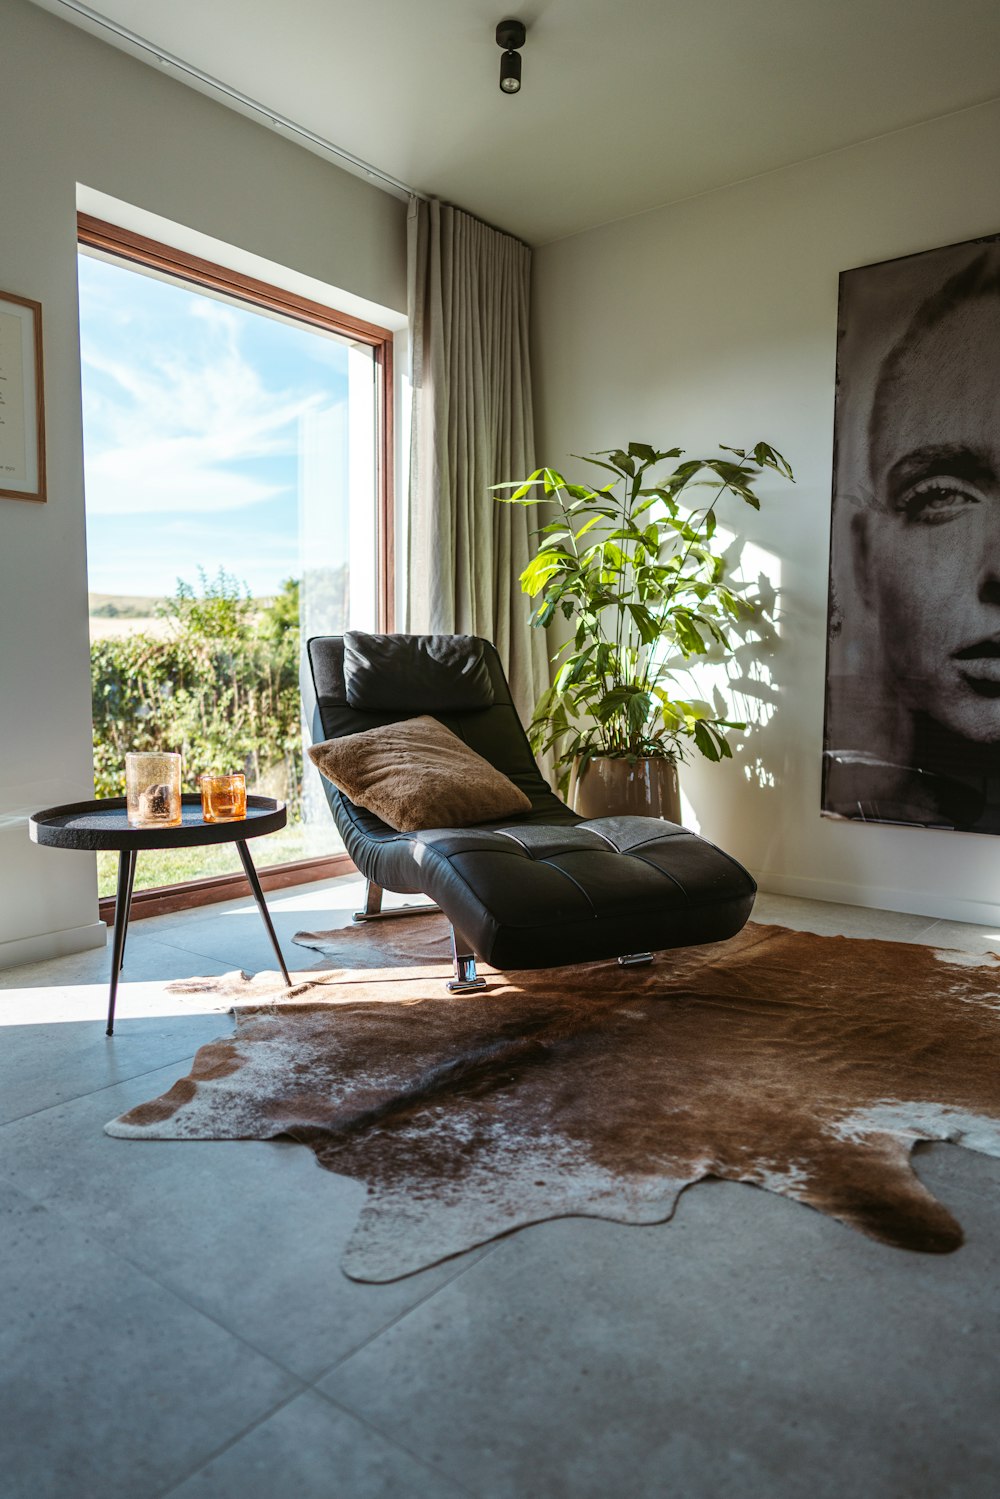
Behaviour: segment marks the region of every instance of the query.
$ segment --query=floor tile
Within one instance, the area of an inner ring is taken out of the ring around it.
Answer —
[[[312,1392],[302,1394],[252,1430],[163,1499],[274,1499],[278,1494],[300,1499],[404,1499],[459,1499],[463,1491],[348,1414]]]
[[[10,1181],[40,1202],[54,1204],[83,1229],[157,1277],[196,1306],[304,1379],[313,1379],[480,1257],[480,1250],[390,1285],[367,1285],[349,1281],[339,1269],[340,1258],[365,1199],[363,1185],[321,1169],[309,1148],[288,1142],[141,1141],[114,1139],[104,1134],[102,1125],[137,1103],[159,1095],[188,1070],[186,1062],[0,1128],[0,1147]]]
[[[157,940],[165,944],[175,944],[206,958],[255,973],[277,969],[274,951],[255,905],[249,902],[241,905],[232,904],[213,919],[204,918],[156,931]],[[364,901],[364,888],[355,880],[345,891],[343,886],[331,893],[324,891],[308,900],[302,896],[297,902],[269,900],[269,909],[286,964],[293,973],[321,964],[320,955],[314,950],[297,945],[293,936],[300,930],[324,931],[352,927],[353,914]],[[385,901],[386,910],[403,903],[406,897],[394,897]]]
[[[186,928],[177,928],[159,935],[161,945],[176,945],[176,949],[203,960],[207,965],[218,964],[229,970],[240,968],[252,974],[266,971],[280,974],[273,946],[256,909],[245,912],[233,912],[213,923],[201,922]],[[280,948],[289,972],[294,973],[313,967],[319,961],[318,954],[293,942],[294,934],[303,928],[303,915],[294,913],[276,913],[273,919]],[[351,925],[349,913],[325,911],[317,914],[324,929]]]
[[[0,1018],[28,1019],[38,1017],[49,1019],[78,1018],[84,1015],[106,1013],[110,975],[111,953],[110,948],[8,970],[0,974]],[[197,976],[201,970],[194,955],[183,943],[169,943],[161,937],[130,932],[119,984],[119,1002],[130,985],[157,986],[158,995],[167,1000],[164,987],[174,979]],[[241,965],[215,963],[217,972]],[[181,1009],[179,1002],[168,1000],[168,1009]],[[149,997],[153,989],[139,992]]]
[[[33,989],[42,990],[52,986],[72,986],[103,982],[106,987],[110,970],[111,947],[110,934],[107,946],[9,969],[0,970],[0,993]],[[128,934],[127,945],[128,968],[132,977],[144,977],[152,970],[160,971],[166,956],[160,943],[150,930],[144,930],[141,923],[136,923]]]
[[[962,1213],[970,1239],[963,1251],[945,1258],[908,1254],[874,1243],[797,1204],[737,1184],[705,1183],[684,1194],[675,1223],[643,1229],[575,1219],[549,1222],[518,1234],[321,1381],[318,1387],[484,1499],[520,1499],[524,1494],[702,1499],[835,1499],[852,1492],[874,1499],[993,1499],[1000,1481],[998,1306],[1000,1203],[1000,1163],[941,1146],[921,1159],[923,1175]]]
[[[815,901],[758,892],[751,919],[758,922],[778,924],[823,935],[838,935],[899,941],[920,942],[933,919],[925,916],[829,902]]]
[[[321,919],[324,913],[341,912],[348,916],[357,908],[366,886],[360,876],[349,876],[326,881],[265,892],[268,908],[273,918],[297,912],[309,919]],[[259,923],[259,913],[248,891],[246,895],[233,900],[143,919],[140,924],[159,935],[176,928],[193,928],[204,922],[212,923],[233,913],[253,914]]]
[[[10,986],[0,994],[0,1123],[41,1110],[187,1057],[229,1025],[226,1014],[231,1001],[212,994],[170,994],[169,980],[223,974],[232,966],[149,941],[129,959],[119,987],[114,1037],[105,1036],[108,996],[106,970],[97,982],[84,982],[75,976],[47,985]]]
[[[977,925],[941,920],[929,925],[922,934],[921,941],[931,946],[954,949],[975,954],[995,953],[1000,954],[1000,928],[996,925]]]
[[[0,1479],[5,1499],[67,1499],[67,1495],[109,1499],[151,1499],[289,1397],[299,1387],[291,1377],[166,1290],[104,1248],[64,1218],[3,1183],[0,1204],[4,1250],[0,1327]]]

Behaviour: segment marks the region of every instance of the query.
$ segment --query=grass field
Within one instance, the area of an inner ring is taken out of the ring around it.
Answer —
[[[173,626],[171,618],[164,618],[160,612],[169,601],[164,597],[115,594],[89,593],[89,633],[92,642],[139,633],[159,638],[167,637]],[[257,608],[262,611],[273,602],[272,596],[262,596],[253,601]]]
[[[90,615],[99,617],[145,619],[154,616],[159,608],[166,603],[166,599],[159,596],[137,596],[120,594],[90,593],[88,597]]]
[[[89,597],[89,625],[91,641],[118,638],[139,631],[157,637],[164,637],[169,629],[169,622],[159,616],[158,611],[167,600],[160,597],[91,593]]]
[[[107,617],[91,615],[89,619],[89,632],[91,642],[114,638],[119,638],[136,633],[140,633],[158,638],[166,638],[171,631],[171,621],[160,617]]]

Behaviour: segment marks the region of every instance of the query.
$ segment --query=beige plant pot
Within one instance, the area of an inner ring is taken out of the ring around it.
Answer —
[[[591,760],[581,776],[574,767],[570,785],[570,806],[580,815],[588,819],[618,815],[633,815],[657,817],[680,824],[681,816],[679,781],[676,762],[659,757],[635,759],[599,757]]]

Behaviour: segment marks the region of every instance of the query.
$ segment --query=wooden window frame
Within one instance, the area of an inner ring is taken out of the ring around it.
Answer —
[[[84,213],[77,213],[78,243],[82,246],[210,291],[215,291],[259,309],[283,315],[299,322],[371,347],[376,371],[376,511],[377,619],[380,632],[395,629],[394,480],[394,407],[393,336],[392,331]],[[232,874],[135,892],[132,904],[132,920],[238,897],[248,888],[244,875]],[[274,889],[355,872],[353,861],[345,853],[262,868],[259,873],[263,889]],[[114,896],[100,899],[100,917],[111,925],[114,918]]]

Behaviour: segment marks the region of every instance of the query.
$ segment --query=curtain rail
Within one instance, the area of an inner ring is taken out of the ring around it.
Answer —
[[[356,174],[403,198],[427,196],[305,127],[198,68],[77,0],[56,0],[62,8],[74,12],[95,26],[109,32],[158,61],[256,115],[272,126],[307,143],[312,147],[334,158]]]

